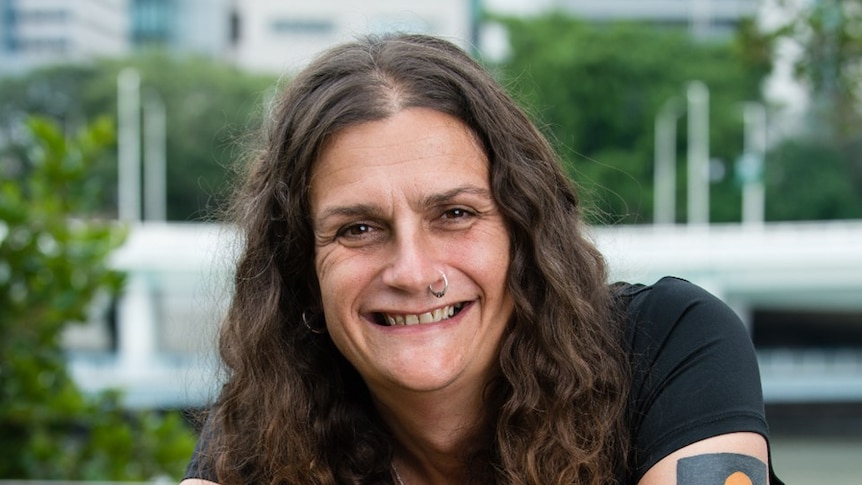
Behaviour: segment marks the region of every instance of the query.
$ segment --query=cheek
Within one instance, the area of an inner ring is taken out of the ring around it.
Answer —
[[[339,278],[338,266],[325,265],[317,265],[317,273],[320,290],[320,295],[323,314],[326,324],[327,330],[337,347],[341,348],[340,342],[343,326],[343,322],[349,309],[350,296],[344,293],[349,287]]]
[[[339,292],[338,265],[334,264],[334,260],[329,252],[321,252],[316,255],[315,262],[315,268],[317,276],[322,307],[326,321],[331,333],[333,325],[338,321],[338,316],[337,305],[340,299],[335,297]]]
[[[358,292],[366,286],[364,280],[365,276],[363,270],[367,269],[368,265],[361,264],[353,258],[348,258],[336,251],[329,251],[323,250],[316,254],[315,261],[315,268],[319,285],[321,298],[324,309],[330,317],[348,308],[351,302],[355,300]]]
[[[463,254],[463,261],[473,266],[479,275],[484,275],[485,285],[496,290],[500,290],[506,287],[506,281],[510,262],[511,252],[508,233],[498,228],[485,230],[470,246],[472,250],[469,254]]]

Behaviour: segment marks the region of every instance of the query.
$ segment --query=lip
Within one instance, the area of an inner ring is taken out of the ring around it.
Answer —
[[[468,307],[472,306],[473,301],[462,301],[425,310],[420,310],[415,313],[402,311],[375,311],[366,313],[363,318],[378,327],[390,329],[418,328],[436,326],[453,322],[461,316]]]

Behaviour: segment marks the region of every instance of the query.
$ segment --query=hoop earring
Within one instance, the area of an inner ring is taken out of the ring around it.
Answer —
[[[433,288],[434,284],[429,284],[428,288],[432,295],[438,298],[442,298],[448,290],[449,283],[448,285],[448,280],[444,272],[440,271],[441,278],[443,282],[443,287],[441,291],[437,291]]]
[[[322,334],[326,333],[325,326],[321,328],[318,328],[312,325],[317,320],[318,315],[316,313],[312,313],[310,317],[308,311],[302,311],[301,318],[303,323],[309,331],[315,334]]]

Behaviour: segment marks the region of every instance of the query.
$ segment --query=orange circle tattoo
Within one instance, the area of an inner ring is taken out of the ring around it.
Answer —
[[[753,485],[751,479],[745,473],[741,472],[735,472],[726,479],[723,485]]]

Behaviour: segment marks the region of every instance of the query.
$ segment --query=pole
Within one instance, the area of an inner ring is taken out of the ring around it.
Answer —
[[[667,100],[662,106],[656,116],[655,123],[654,202],[654,213],[653,220],[654,224],[672,224],[676,222],[676,147],[677,135],[676,124],[682,113],[682,107],[679,98],[674,97]]]
[[[761,103],[749,102],[744,105],[744,148],[745,154],[740,168],[743,173],[743,224],[755,226],[762,225],[764,221],[765,203],[765,191],[763,179],[763,168],[767,143],[766,114],[765,108]]]
[[[712,21],[712,11],[711,0],[693,0],[690,4],[690,30],[694,37],[703,39],[702,38],[706,37],[709,33]]]
[[[141,217],[141,152],[140,130],[140,76],[134,68],[125,68],[118,75],[117,81],[118,89],[118,218],[123,221],[130,222],[139,222]]]
[[[147,221],[166,221],[166,125],[165,106],[160,96],[155,91],[149,90],[144,97],[144,216]]]
[[[688,113],[688,224],[709,224],[709,95],[708,87],[702,81],[693,81],[687,85]]]

